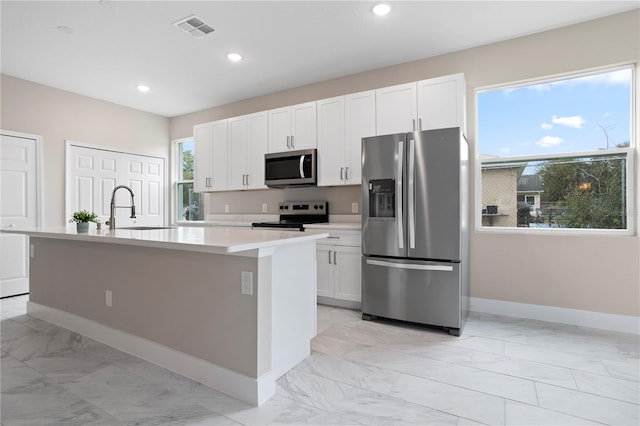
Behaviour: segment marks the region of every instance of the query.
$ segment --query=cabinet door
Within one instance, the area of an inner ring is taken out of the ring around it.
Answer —
[[[269,128],[268,149],[270,153],[286,151],[290,149],[290,139],[292,132],[291,110],[290,106],[269,111]]]
[[[344,97],[341,96],[323,100],[317,102],[318,150],[318,186],[340,185],[345,183],[345,128]]]
[[[331,259],[334,263],[335,273],[334,290],[335,298],[350,301],[361,302],[361,251],[360,247],[342,246],[336,246],[337,252],[335,259]]]
[[[361,141],[362,137],[376,136],[376,116],[375,91],[368,91],[345,96],[345,132],[346,136],[345,153],[345,183],[352,184],[361,184]]]
[[[421,81],[417,83],[418,93],[418,112],[419,122],[421,126],[419,130],[426,130],[455,127],[461,127],[465,132],[465,113],[464,109],[465,89],[464,78],[463,74],[454,74],[456,75],[447,76]]]
[[[194,173],[194,192],[201,192],[211,190],[212,185],[211,166],[211,127],[210,123],[206,123],[194,126],[194,150],[195,154]]]
[[[212,152],[211,171],[213,182],[211,190],[219,191],[228,189],[228,132],[227,125],[228,119],[217,121],[212,123],[211,128]]]
[[[317,273],[317,295],[320,296],[332,298],[334,297],[334,280],[333,276],[334,272],[333,263],[333,251],[334,246],[323,244],[316,244],[316,251]]]
[[[229,141],[228,172],[228,190],[238,190],[246,188],[247,160],[247,143],[248,139],[247,124],[247,116],[233,118],[228,120]]]
[[[261,189],[266,188],[264,181],[264,169],[265,161],[264,156],[267,151],[268,141],[268,119],[267,112],[261,112],[247,116],[247,187],[250,189]]]
[[[317,147],[317,128],[316,105],[316,101],[297,105],[291,107],[292,125],[292,134],[293,138],[291,142],[291,148],[295,150],[312,149]]]
[[[399,133],[409,132],[416,129],[417,110],[416,83],[409,83],[376,90],[376,129],[377,135],[385,135]]]

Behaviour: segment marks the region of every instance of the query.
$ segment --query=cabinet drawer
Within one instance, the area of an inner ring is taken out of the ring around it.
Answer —
[[[361,246],[361,231],[339,231],[329,230],[329,237],[322,240],[318,240],[317,244],[326,245],[333,245],[356,246]]]

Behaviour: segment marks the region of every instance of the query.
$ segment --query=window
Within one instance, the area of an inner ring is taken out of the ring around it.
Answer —
[[[480,205],[482,227],[567,229],[604,230],[632,233],[633,185],[632,102],[634,68],[629,66],[596,73],[577,75],[565,78],[479,91],[477,95],[477,145],[480,168],[480,180],[477,199]]]
[[[193,139],[183,139],[175,142],[176,147],[175,162],[175,173],[176,179],[175,192],[176,208],[175,213],[176,221],[190,221],[203,220],[204,216],[202,205],[202,193],[194,193],[194,143]]]

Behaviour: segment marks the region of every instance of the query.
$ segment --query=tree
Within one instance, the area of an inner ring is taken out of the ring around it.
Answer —
[[[184,150],[182,153],[182,162],[183,180],[194,180],[194,159],[192,151],[188,150]]]
[[[565,209],[563,214],[559,216],[558,221],[561,226],[571,228],[621,229],[626,227],[626,202],[624,194],[625,185],[624,174],[626,158],[613,155],[584,158],[554,160],[547,162],[541,166],[538,172],[541,176],[544,188],[541,201],[548,203],[552,203]]]

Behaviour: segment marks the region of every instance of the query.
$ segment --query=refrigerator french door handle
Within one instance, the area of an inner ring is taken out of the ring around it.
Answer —
[[[408,200],[409,244],[409,248],[414,249],[415,247],[415,189],[414,185],[415,173],[415,140],[411,139],[409,141],[409,160],[408,183]]]
[[[299,163],[299,169],[300,177],[302,178],[306,178],[306,176],[304,174],[304,166],[303,168],[304,163],[305,155],[301,155]]]
[[[404,142],[400,140],[398,144],[397,171],[398,173],[396,181],[396,204],[397,220],[398,240],[399,248],[404,249],[403,214],[402,201],[403,187],[402,176],[403,178],[404,146]]]
[[[387,267],[401,269],[415,270],[436,271],[445,271],[449,272],[453,271],[453,266],[443,265],[427,265],[417,264],[397,263],[385,261],[371,259],[367,259],[366,263],[370,265]]]

